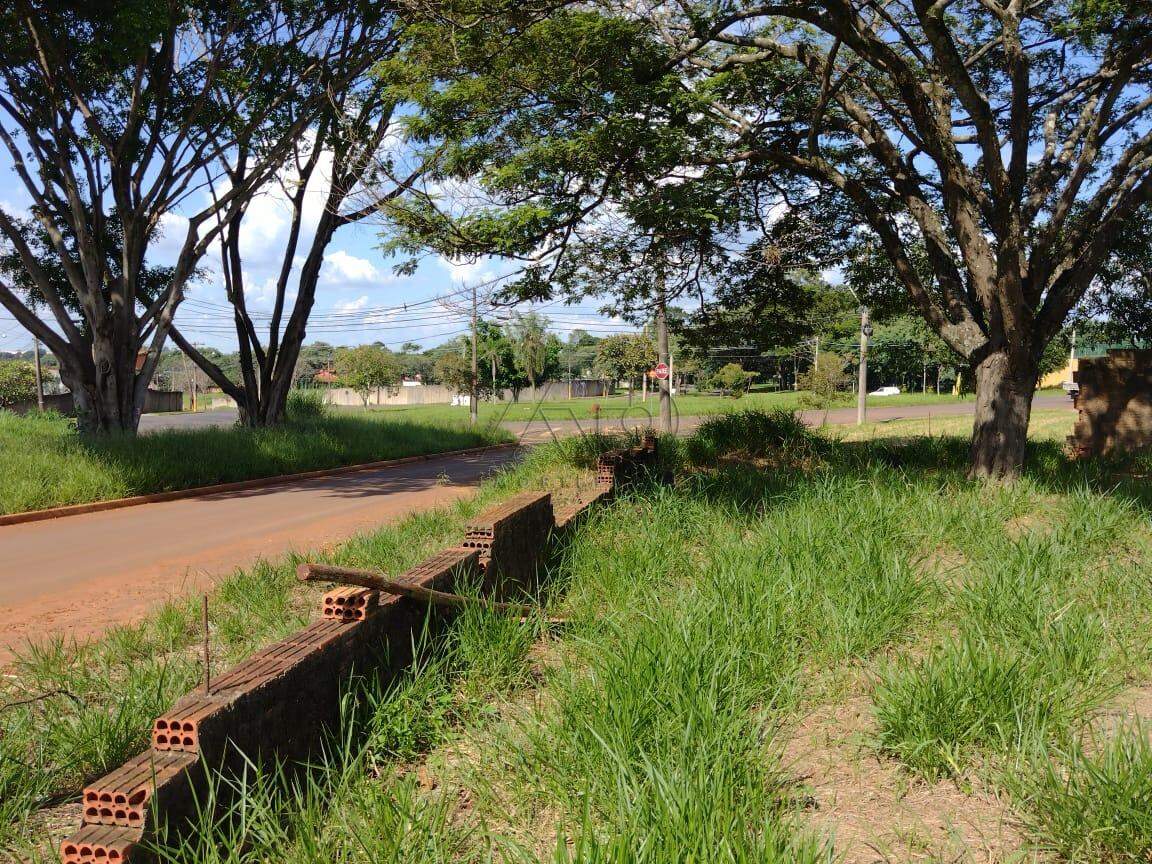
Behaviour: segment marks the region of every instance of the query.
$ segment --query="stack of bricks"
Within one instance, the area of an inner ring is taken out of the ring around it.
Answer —
[[[1068,440],[1070,449],[1078,456],[1101,455],[1117,452],[1131,452],[1152,445],[1152,350],[1111,350],[1105,357],[1081,359],[1073,377],[1079,388],[1076,403],[1079,414],[1073,433]]]
[[[335,589],[326,593],[322,599],[322,616],[326,619],[349,621],[362,621],[375,611],[379,602],[379,591],[349,586]]]
[[[614,491],[616,486],[620,484],[624,459],[620,451],[612,450],[603,453],[598,457],[596,469],[596,481],[599,488],[606,489],[610,492]]]
[[[60,851],[63,864],[123,864],[140,844],[149,825],[148,815],[158,810],[163,812],[166,819],[192,818],[195,798],[192,784],[198,757],[189,753],[159,752],[149,749],[83,790],[82,827],[62,843]]]
[[[550,492],[525,492],[480,515],[467,525],[461,548],[477,550],[483,573],[482,593],[506,596],[532,590],[536,584],[538,567],[555,524]]]
[[[383,681],[411,663],[413,637],[427,622],[428,608],[417,601],[391,595],[354,605],[355,614],[324,617],[292,635],[254,654],[212,682],[211,692],[198,691],[185,696],[153,723],[152,748],[85,789],[81,828],[60,845],[63,864],[110,864],[143,860],[141,843],[163,824],[173,837],[188,829],[195,814],[197,797],[206,787],[203,767],[234,773],[242,770],[248,759],[304,760],[319,746],[324,728],[337,728],[341,691],[352,675],[375,672]],[[477,550],[451,549],[440,552],[396,579],[429,588],[451,591],[461,573],[479,573]],[[340,589],[345,600],[363,589]],[[336,605],[322,603],[322,612]]]
[[[556,526],[555,530],[557,535],[563,535],[569,533],[579,526],[596,505],[611,498],[612,492],[611,488],[603,487],[597,487],[592,493],[580,495],[574,502],[556,510],[555,515]]]

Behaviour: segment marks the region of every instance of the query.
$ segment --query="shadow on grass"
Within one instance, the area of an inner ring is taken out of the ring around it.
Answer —
[[[268,429],[210,428],[159,431],[145,436],[117,435],[102,437],[77,435],[70,420],[57,416],[22,418],[0,414],[0,512],[8,513],[309,471],[501,443],[512,439],[502,430],[471,429],[458,424],[335,414],[291,419],[282,426]]]
[[[939,490],[943,486],[972,489],[987,485],[986,481],[967,479],[969,441],[958,436],[914,436],[863,441],[836,441],[807,429],[765,449],[765,455],[758,456],[742,450],[693,452],[693,440],[678,454],[681,467],[689,469],[685,481],[692,493],[718,503],[725,502],[735,507],[763,509],[772,498],[784,495],[826,476],[862,481],[888,478],[921,489]],[[1030,441],[1021,480],[1046,493],[1061,494],[1084,490],[1125,500],[1147,512],[1152,512],[1152,489],[1146,476],[1152,471],[1152,454],[1145,452],[1109,458],[1071,458],[1057,441]],[[749,464],[759,467],[760,471],[747,471]]]

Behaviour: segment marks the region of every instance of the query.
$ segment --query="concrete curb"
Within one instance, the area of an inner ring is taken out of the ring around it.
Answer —
[[[45,509],[0,515],[0,527],[125,508],[146,504],[188,499],[230,492],[252,490],[304,480],[325,478],[425,461],[445,457],[477,454],[495,450],[521,448],[521,443],[513,442],[403,457],[329,469],[323,469],[179,490],[175,490]]]

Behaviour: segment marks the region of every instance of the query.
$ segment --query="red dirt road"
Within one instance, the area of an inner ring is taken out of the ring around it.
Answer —
[[[516,458],[516,451],[507,449],[472,455],[454,456],[318,480],[299,481],[266,488],[128,508],[0,528],[0,664],[29,640],[62,635],[82,641],[113,625],[136,621],[160,603],[209,586],[216,578],[262,558],[275,559],[294,549],[309,550],[343,540],[358,532],[467,496],[482,477]]]

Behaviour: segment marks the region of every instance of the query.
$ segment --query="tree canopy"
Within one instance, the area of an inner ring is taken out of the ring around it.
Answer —
[[[739,259],[708,252],[769,231],[781,208],[838,230],[820,232],[810,247],[818,260],[828,251],[861,274],[882,264],[884,276],[859,282],[864,289],[898,286],[914,309],[978,380],[971,469],[975,475],[1010,476],[1019,469],[1039,358],[1084,295],[1110,251],[1152,199],[1152,98],[1148,97],[1152,35],[1150,4],[1025,3],[1019,0],[883,5],[845,0],[827,3],[764,4],[735,2],[521,3],[458,0],[413,27],[411,53],[390,69],[421,113],[411,126],[416,141],[448,146],[443,179],[469,183],[481,205],[455,212],[426,196],[394,211],[395,222],[421,243],[458,253],[519,255],[543,272],[564,272],[562,257],[586,227],[621,213],[655,240],[667,226],[685,226],[669,237],[696,239],[693,273]]]

